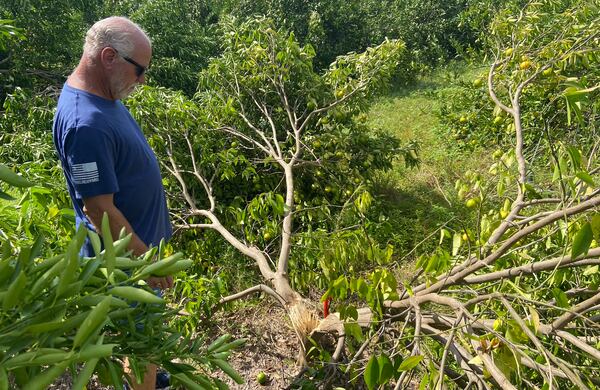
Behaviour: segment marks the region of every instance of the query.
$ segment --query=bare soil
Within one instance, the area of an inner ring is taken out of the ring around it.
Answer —
[[[246,344],[230,356],[229,362],[245,380],[245,384],[239,385],[223,375],[218,376],[223,380],[233,389],[285,389],[293,382],[294,378],[302,369],[296,365],[297,355],[299,349],[298,340],[283,309],[268,300],[264,300],[259,305],[220,313],[213,317],[215,336],[227,333],[231,334],[235,339],[244,338],[248,340]],[[267,382],[264,386],[259,384],[256,378],[260,372],[264,372],[267,378]]]

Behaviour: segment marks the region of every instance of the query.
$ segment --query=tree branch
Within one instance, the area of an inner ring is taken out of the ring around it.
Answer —
[[[269,287],[263,284],[258,285],[254,286],[243,291],[228,296],[223,298],[219,302],[219,306],[242,298],[248,295],[258,292],[263,292],[272,297],[276,299],[282,306],[282,307],[286,308],[286,302],[279,294]]]

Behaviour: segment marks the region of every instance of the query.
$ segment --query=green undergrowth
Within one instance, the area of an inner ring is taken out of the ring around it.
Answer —
[[[470,82],[484,72],[484,68],[462,63],[454,63],[418,79],[412,86],[397,88],[377,101],[370,110],[368,124],[372,127],[384,129],[399,138],[404,145],[412,141],[418,144],[419,167],[409,168],[400,160],[395,164],[393,169],[374,178],[374,195],[380,199],[377,212],[385,215],[390,231],[389,239],[395,247],[395,260],[400,265],[407,268],[421,254],[432,251],[439,239],[439,228],[447,224],[450,228],[460,229],[470,218],[470,212],[456,195],[453,183],[467,171],[480,169],[484,161],[491,159],[489,150],[466,150],[444,135],[439,118],[439,111],[447,92],[462,82]]]

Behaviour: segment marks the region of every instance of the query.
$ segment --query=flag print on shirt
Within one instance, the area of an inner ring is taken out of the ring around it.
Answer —
[[[90,162],[88,163],[74,164],[72,167],[72,176],[74,184],[84,184],[98,182],[99,180],[99,175],[97,166],[96,162]]]

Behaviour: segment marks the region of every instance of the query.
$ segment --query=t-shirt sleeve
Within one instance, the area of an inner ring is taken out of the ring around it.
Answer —
[[[80,199],[99,195],[115,193],[119,191],[119,187],[115,170],[115,158],[117,150],[116,140],[109,130],[83,126],[70,130],[64,140],[64,149],[67,165],[65,171],[75,190],[76,198]]]

